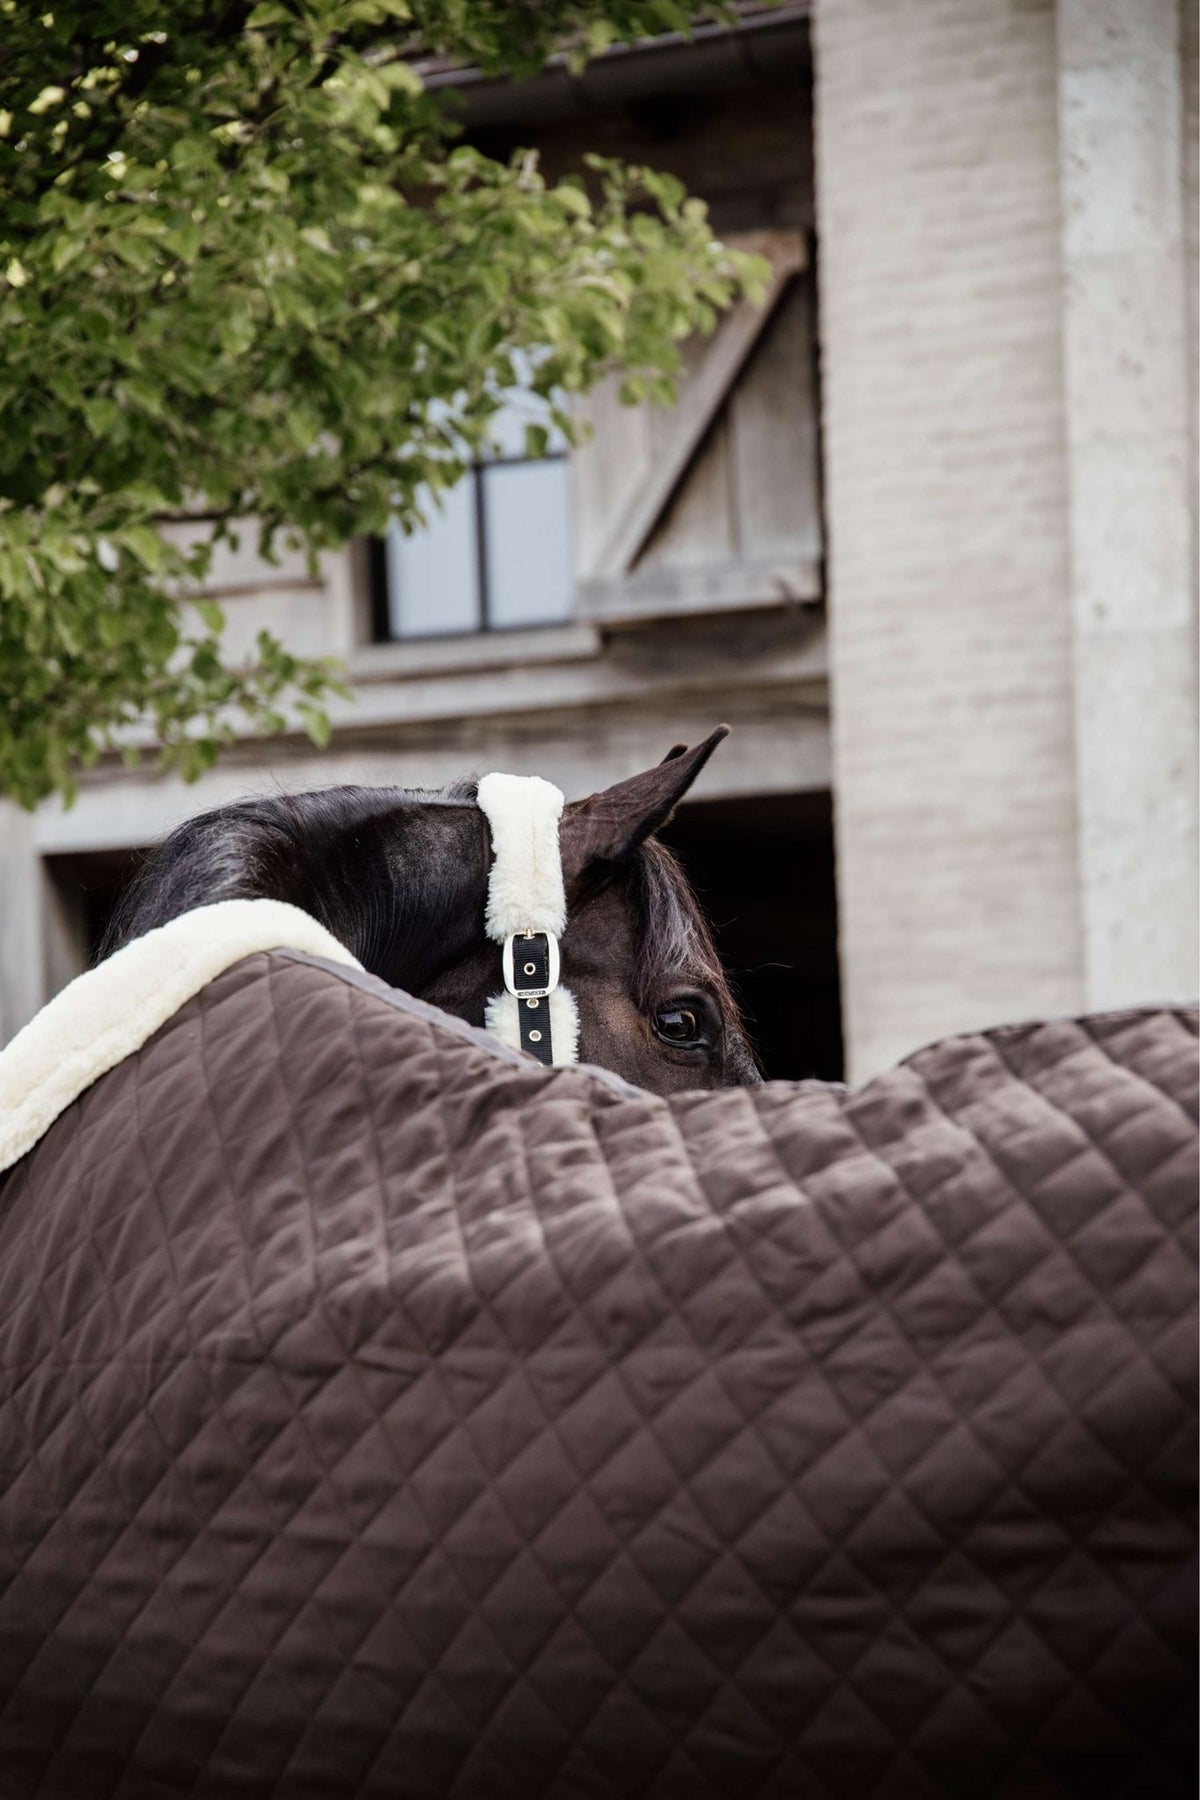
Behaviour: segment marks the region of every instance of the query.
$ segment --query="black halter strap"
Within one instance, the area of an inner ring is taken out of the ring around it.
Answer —
[[[558,981],[558,941],[546,932],[515,933],[506,940],[503,955],[505,986],[517,1001],[520,1046],[546,1066],[553,1066],[554,1056],[550,996]]]

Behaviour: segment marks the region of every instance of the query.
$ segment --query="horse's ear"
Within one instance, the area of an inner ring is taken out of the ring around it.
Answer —
[[[595,865],[617,865],[633,854],[645,839],[665,825],[719,743],[728,735],[729,727],[722,725],[700,744],[691,748],[675,745],[660,764],[567,807],[561,817],[560,838],[564,875],[569,893]]]

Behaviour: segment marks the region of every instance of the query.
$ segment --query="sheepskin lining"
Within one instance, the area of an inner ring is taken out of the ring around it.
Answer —
[[[298,950],[357,969],[361,966],[345,947],[312,917],[292,905],[267,899],[233,899],[194,909],[135,939],[61,990],[0,1052],[0,1173],[12,1166],[33,1147],[68,1106],[105,1073],[141,1048],[182,1006],[233,964],[254,953],[283,948]]]

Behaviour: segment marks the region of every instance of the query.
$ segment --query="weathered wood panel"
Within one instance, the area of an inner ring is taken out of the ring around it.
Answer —
[[[729,399],[730,479],[738,549],[746,558],[821,556],[818,444],[819,415],[815,374],[815,340],[812,283],[801,275],[792,281]]]
[[[582,616],[608,620],[651,616],[656,609],[680,612],[811,599],[818,596],[822,550],[814,300],[804,245],[794,232],[758,233],[752,246],[770,255],[776,276],[765,308],[736,308],[708,340],[695,340],[684,348],[685,371],[677,409],[620,407],[615,380],[598,390],[588,403],[596,437],[575,459],[579,595]]]
[[[638,570],[665,566],[688,568],[728,562],[737,557],[738,531],[732,491],[729,425],[723,409],[703,440],[691,464],[637,562]]]
[[[684,349],[684,374],[679,384],[678,404],[672,409],[650,409],[650,467],[626,484],[624,503],[615,507],[587,573],[611,579],[634,567],[766,329],[792,275],[805,266],[808,252],[802,235],[791,231],[748,233],[737,240],[739,248],[767,257],[774,273],[762,306],[743,301],[731,309],[709,339],[690,342]]]
[[[653,410],[647,406],[623,406],[619,399],[620,378],[614,375],[600,382],[576,407],[580,418],[593,429],[591,438],[572,455],[574,522],[577,575],[586,578],[598,575],[613,520],[625,513],[649,473],[652,459]]]

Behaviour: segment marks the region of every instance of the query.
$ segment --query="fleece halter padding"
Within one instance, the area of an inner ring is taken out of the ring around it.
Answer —
[[[558,788],[541,778],[491,773],[479,781],[476,798],[490,825],[493,855],[485,919],[488,936],[502,947],[505,990],[489,998],[485,1012],[487,1027],[509,1045],[526,1051],[549,1067],[578,1061],[578,1014],[573,994],[559,984],[559,942],[566,925],[566,906],[558,828],[565,798]]]

